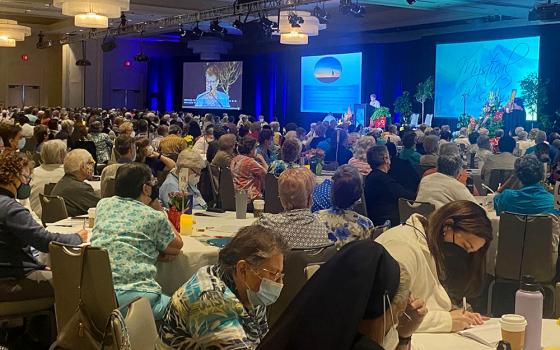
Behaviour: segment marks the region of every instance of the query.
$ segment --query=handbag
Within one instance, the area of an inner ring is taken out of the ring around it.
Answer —
[[[89,316],[82,299],[82,287],[85,262],[86,257],[89,246],[85,246],[81,257],[79,291],[79,301],[75,313],[62,329],[51,349],[68,350],[80,349],[81,350],[98,350],[102,348],[104,336],[104,332],[98,330]]]

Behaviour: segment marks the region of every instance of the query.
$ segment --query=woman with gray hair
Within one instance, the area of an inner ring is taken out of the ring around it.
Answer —
[[[33,178],[30,184],[31,186],[30,205],[32,210],[40,219],[42,212],[42,210],[39,198],[39,194],[45,194],[45,185],[58,182],[64,175],[63,163],[67,153],[65,141],[59,140],[51,140],[44,143],[40,154],[42,163],[39,167],[35,168]]]
[[[375,138],[371,136],[364,136],[357,140],[353,147],[353,157],[349,160],[348,164],[352,166],[357,169],[362,176],[367,176],[371,172],[371,168],[367,162],[367,150],[376,144]]]
[[[301,152],[302,146],[301,142],[297,139],[291,138],[287,138],[282,145],[281,158],[280,160],[276,160],[271,163],[270,167],[268,172],[274,174],[277,178],[284,171],[287,169],[296,168],[300,167],[298,160]]]
[[[217,264],[203,267],[175,292],[164,315],[160,329],[160,337],[165,344],[173,348],[196,349],[255,349],[269,330],[266,314],[267,307],[276,301],[283,287],[284,268],[283,260],[289,249],[287,242],[276,231],[257,225],[241,228],[237,234],[219,253]]]
[[[425,169],[437,167],[437,161],[439,150],[439,144],[440,138],[435,135],[429,135],[424,137],[423,147],[424,147],[425,154],[421,156],[419,166]]]
[[[484,164],[489,157],[492,156],[492,147],[490,142],[490,138],[486,135],[481,134],[478,138],[477,141],[478,150],[476,151],[474,161],[475,168],[479,169],[483,169]]]
[[[168,208],[170,206],[169,199],[169,193],[178,192],[184,191],[193,195],[193,208],[198,209],[206,209],[207,207],[206,203],[197,187],[202,169],[206,166],[206,163],[199,153],[191,149],[184,149],[179,155],[176,163],[176,167],[168,174],[166,179],[161,186],[159,190],[159,196],[164,206]],[[186,188],[179,188],[179,179],[183,171],[188,171],[188,178]]]

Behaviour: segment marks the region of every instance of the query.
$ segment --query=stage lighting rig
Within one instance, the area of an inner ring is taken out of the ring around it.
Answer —
[[[199,38],[203,36],[204,34],[204,32],[198,27],[198,23],[197,23],[195,28],[192,31],[193,34]]]
[[[324,7],[324,3],[323,1],[323,6],[322,8],[317,5],[316,5],[311,14],[318,19],[320,24],[328,24],[328,22],[329,16]]]
[[[140,52],[136,55],[134,56],[134,60],[138,62],[147,62],[149,59],[149,57],[143,53],[143,32],[141,32],[140,35],[141,40],[140,41]]]
[[[179,25],[179,29],[178,31],[181,38],[185,38],[187,36],[187,32],[184,29],[183,24],[181,24]]]
[[[304,19],[296,14],[296,13],[293,12],[288,15],[288,20],[292,28],[298,28],[304,23]]]
[[[209,28],[211,33],[217,33],[221,35],[226,35],[227,33],[227,29],[219,25],[219,21],[217,20],[213,21],[212,21]]]
[[[351,14],[355,16],[356,17],[363,17],[366,11],[365,7],[361,5],[357,2],[354,3],[352,0],[340,0],[340,2],[339,9],[342,14],[346,15]]]
[[[416,1],[417,0],[406,0],[409,5],[413,5]]]
[[[233,27],[238,29],[242,31],[243,25],[243,21],[242,23],[240,19],[236,19],[238,20],[235,20],[232,24]]]

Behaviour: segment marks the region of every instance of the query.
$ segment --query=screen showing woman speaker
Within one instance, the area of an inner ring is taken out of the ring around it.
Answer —
[[[242,98],[242,74],[243,66],[241,61],[226,61],[222,62],[185,62],[183,65],[183,99],[182,108],[213,109],[231,109],[240,110]]]

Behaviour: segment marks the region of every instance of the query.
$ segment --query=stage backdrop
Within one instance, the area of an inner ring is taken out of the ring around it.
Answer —
[[[490,92],[498,94],[503,104],[507,103],[513,89],[517,89],[517,97],[523,98],[519,82],[530,73],[539,73],[540,36],[522,38],[436,45],[435,116],[439,118],[458,118],[466,110],[466,114],[478,115],[482,107],[489,97]],[[527,115],[527,120],[533,120],[536,116]],[[466,98],[466,109],[464,104]]]
[[[326,113],[330,112],[338,114],[346,112],[349,106],[353,108],[354,104],[361,103],[362,58],[362,52],[357,53],[339,54],[319,56],[305,56],[301,58],[301,112],[322,112]]]
[[[199,62],[185,62],[183,65],[183,81],[182,108],[209,109],[218,109],[222,110],[227,109],[241,109],[242,95],[242,82],[243,64],[239,61],[231,61],[227,62],[215,62],[211,63]]]

